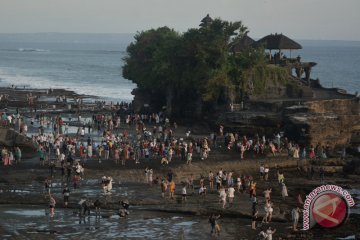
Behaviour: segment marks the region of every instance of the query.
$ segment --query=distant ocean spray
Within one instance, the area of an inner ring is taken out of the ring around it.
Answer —
[[[137,86],[122,77],[122,68],[126,47],[133,39],[133,34],[67,34],[43,33],[41,34],[0,34],[0,86],[9,86],[13,84],[17,86],[24,86],[34,88],[63,88],[75,91],[80,94],[94,95],[106,100],[119,101],[132,101],[131,90]],[[340,87],[352,93],[360,90],[360,42],[300,41],[304,48],[299,51],[292,51],[292,57],[300,55],[304,61],[313,61],[319,64],[313,68],[312,78],[319,78],[322,84],[327,87]],[[285,55],[291,54],[285,50]]]

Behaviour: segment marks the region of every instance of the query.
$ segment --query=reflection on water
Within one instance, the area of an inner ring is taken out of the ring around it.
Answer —
[[[80,218],[69,209],[56,209],[55,217],[53,219],[49,217],[48,210],[37,206],[23,206],[19,207],[12,205],[0,205],[0,218],[8,220],[2,224],[7,233],[18,234],[28,236],[36,234],[55,234],[57,239],[82,238],[95,239],[124,238],[138,238],[187,239],[191,233],[191,238],[201,239],[206,238],[203,231],[197,231],[198,228],[208,227],[206,219],[199,217],[194,218],[187,216],[174,216],[173,214],[161,213],[157,213],[139,210],[132,210],[128,219],[121,218],[113,211],[105,211],[101,213],[103,217],[98,218],[94,215],[87,216],[84,218]],[[7,237],[2,234],[1,239]]]
[[[46,215],[46,212],[43,210],[37,210],[21,209],[22,210],[16,209],[18,210],[8,210],[3,212],[6,214],[12,214],[20,216],[29,217],[35,217],[42,216]]]
[[[360,214],[360,190],[358,189],[348,189],[347,191],[350,193],[355,202],[355,207],[351,208],[351,213],[354,214]]]

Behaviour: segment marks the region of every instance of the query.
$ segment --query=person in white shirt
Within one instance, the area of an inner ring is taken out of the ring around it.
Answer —
[[[58,145],[56,148],[56,155],[58,160],[61,161],[60,156],[60,149]]]
[[[187,197],[187,192],[186,185],[185,183],[182,189],[182,201],[186,201],[187,200],[186,195]]]
[[[299,207],[297,207],[293,209],[292,212],[293,228],[294,231],[298,231],[297,226],[298,228],[298,223],[300,215],[300,211],[301,211]]]
[[[239,176],[236,181],[237,191],[240,192],[242,183],[241,184],[241,179]]]
[[[259,169],[260,175],[260,179],[263,180],[264,180],[264,178],[265,168],[263,164],[261,164]]]
[[[228,189],[228,195],[230,207],[232,207],[234,199],[234,195],[235,191],[234,187],[231,185]]]
[[[200,185],[199,191],[199,195],[203,197],[204,198],[206,194],[206,187],[202,185],[201,187]]]
[[[224,187],[220,187],[219,193],[220,201],[222,204],[222,208],[224,209],[226,205],[226,199],[227,195]]]
[[[266,167],[264,169],[264,180],[267,181],[268,181],[269,169],[270,168]]]
[[[265,232],[267,236],[266,239],[267,240],[272,240],[272,236],[276,231],[276,229],[272,230],[270,226],[266,231],[267,232]]]

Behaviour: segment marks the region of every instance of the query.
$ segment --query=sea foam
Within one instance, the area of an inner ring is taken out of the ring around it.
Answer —
[[[130,102],[133,98],[131,92],[134,87],[134,85],[129,82],[129,85],[122,84],[121,87],[114,84],[102,84],[92,83],[86,84],[65,82],[59,81],[54,81],[47,78],[42,77],[26,76],[19,74],[12,74],[3,69],[0,69],[0,87],[10,87],[13,85],[19,88],[27,87],[25,88],[46,89],[64,89],[73,91],[79,94],[94,96],[98,97],[105,100],[112,101],[125,101]]]
[[[42,49],[28,48],[19,48],[18,51],[21,52],[48,52],[50,51],[46,49]]]

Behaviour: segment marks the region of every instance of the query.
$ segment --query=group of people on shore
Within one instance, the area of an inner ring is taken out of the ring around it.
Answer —
[[[4,146],[1,151],[1,160],[3,164],[3,166],[8,166],[16,164],[18,164],[21,162],[22,154],[21,148],[17,146],[13,148],[8,148]]]
[[[41,162],[49,162],[52,154],[56,153],[56,159],[60,161],[68,158],[70,152],[73,158],[79,158],[83,162],[96,158],[100,164],[102,160],[111,160],[115,163],[125,165],[130,159],[138,163],[142,160],[150,160],[157,159],[163,165],[169,165],[175,156],[190,165],[195,157],[202,160],[208,159],[211,148],[218,148],[222,145],[230,151],[237,151],[241,160],[242,158],[273,155],[275,157],[286,151],[288,157],[296,159],[305,159],[326,158],[331,146],[324,146],[319,143],[315,146],[302,147],[278,133],[271,138],[255,134],[251,137],[234,132],[225,132],[223,126],[219,126],[218,132],[211,132],[208,137],[192,138],[190,130],[186,131],[184,136],[178,133],[176,122],[171,123],[163,112],[148,114],[131,114],[119,115],[114,112],[110,114],[94,114],[88,122],[78,116],[79,129],[76,134],[69,134],[67,129],[68,125],[60,115],[53,117],[44,113],[40,113],[30,120],[32,126],[36,120],[39,126],[38,133],[31,136],[38,145],[38,153]],[[19,120],[18,127],[22,132],[27,133],[24,127],[27,121]],[[95,141],[92,134],[95,128],[101,141]],[[52,129],[45,132],[45,128]],[[84,129],[88,128],[87,135]],[[134,132],[130,129],[134,127]],[[146,124],[150,125],[149,129]]]
[[[271,138],[261,137],[257,134],[251,137],[235,133],[226,133],[221,125],[219,131],[211,133],[206,137],[193,138],[190,130],[180,134],[176,123],[171,124],[169,119],[162,113],[146,114],[128,114],[122,117],[113,113],[108,115],[104,114],[93,115],[89,122],[82,122],[79,117],[81,125],[78,132],[74,134],[68,134],[63,116],[49,117],[42,115],[35,119],[42,128],[31,137],[38,148],[38,155],[41,166],[49,163],[50,169],[60,165],[62,177],[66,177],[68,183],[73,179],[73,189],[77,188],[82,178],[87,161],[97,160],[100,164],[103,161],[112,161],[117,165],[125,165],[130,161],[147,164],[153,161],[157,161],[164,166],[170,166],[175,158],[185,164],[191,165],[195,156],[196,160],[206,160],[209,156],[211,149],[217,149],[223,146],[224,151],[236,152],[238,159],[272,155],[276,157],[285,151],[288,157],[296,159],[327,158],[327,147],[321,145],[302,147],[277,133]],[[238,193],[248,193],[252,204],[252,228],[256,230],[256,223],[258,216],[258,210],[257,183],[251,175],[242,175],[221,169],[214,174],[211,170],[207,177],[201,175],[199,179],[198,195],[205,199],[208,191],[218,191],[220,205],[222,209],[233,206]],[[164,199],[167,191],[170,199],[175,199],[176,182],[171,171],[163,178],[154,177],[154,170],[148,166],[145,170],[145,182],[151,185],[156,184],[160,185],[161,195]],[[262,220],[264,224],[271,222],[274,209],[274,203],[271,198],[272,189],[267,187],[264,193],[264,208],[265,214]],[[4,147],[1,155],[4,165],[9,165],[15,160],[20,162],[21,156],[21,150],[17,147],[12,150]],[[181,198],[183,202],[188,201],[189,192],[194,193],[194,176],[190,175],[186,182],[181,183]],[[288,195],[284,174],[281,170],[276,169],[278,185],[283,201]],[[212,215],[209,221],[212,227],[212,232],[217,234],[221,231],[218,221],[220,215]],[[260,182],[268,182],[270,168],[265,165],[260,165]],[[112,177],[105,177],[102,181],[102,187],[105,194],[111,192]],[[70,190],[67,184],[63,191],[64,205],[68,206]],[[50,214],[54,217],[54,210],[56,202],[50,192]],[[98,137],[93,136],[94,129],[97,129]],[[299,220],[295,211],[293,218]],[[50,131],[44,132],[47,124]],[[22,130],[25,134],[28,131]],[[149,129],[146,125],[150,125]]]

